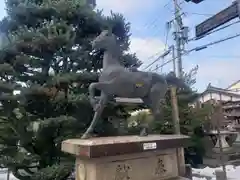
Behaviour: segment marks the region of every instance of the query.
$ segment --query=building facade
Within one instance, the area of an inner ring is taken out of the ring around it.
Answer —
[[[225,89],[220,88],[212,86],[213,85],[209,84],[205,91],[199,95],[192,105],[192,106],[197,107],[201,107],[205,105],[203,104],[209,103],[214,104],[218,102],[222,102],[223,114],[227,123],[228,121],[229,123],[233,122],[240,123],[240,80],[236,82],[235,82]]]
[[[213,85],[209,84],[205,91],[200,94],[194,102],[194,105],[201,104],[203,104],[210,101],[220,101],[224,102],[233,101],[240,101],[240,81],[238,81],[227,88],[225,89],[220,88],[212,86]]]

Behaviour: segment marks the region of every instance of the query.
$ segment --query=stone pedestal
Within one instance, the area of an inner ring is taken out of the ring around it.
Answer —
[[[237,125],[233,128],[238,132],[237,137],[234,143],[232,144],[239,146],[240,146],[240,125]]]
[[[223,170],[216,170],[215,172],[216,176],[216,180],[227,180],[226,174],[225,174]]]
[[[231,148],[228,143],[227,144],[226,138],[228,134],[222,133],[219,134],[220,137],[217,137],[217,141],[214,148],[213,149],[214,152],[220,152],[220,140],[222,143],[222,150],[225,151],[229,151]]]
[[[233,135],[237,135],[237,132],[227,131],[223,131],[225,130],[220,131],[220,139],[219,137],[217,131],[213,130],[208,133],[205,134],[217,136],[217,141],[215,145],[212,149],[210,148],[213,144],[214,143],[210,144],[210,143],[205,145],[207,149],[206,153],[203,159],[203,165],[213,167],[217,167],[219,166],[220,158],[222,158],[224,162],[225,165],[235,164],[237,165],[240,161],[240,147],[236,146],[232,146],[235,144],[228,144],[228,142],[226,140],[226,136]],[[221,154],[220,149],[220,141],[221,139],[222,144],[222,148],[223,152]]]
[[[184,157],[179,156],[179,152],[188,142],[188,137],[181,135],[150,135],[146,137],[133,136],[93,138],[84,140],[80,139],[73,139],[67,140],[62,143],[62,151],[72,154],[76,156],[76,180],[150,180],[185,180],[187,179],[180,176],[185,174],[185,166]]]
[[[231,147],[230,147],[226,140],[226,137],[232,134],[236,134],[238,132],[226,131],[224,130],[220,131],[220,133],[218,137],[218,132],[215,130],[213,130],[208,133],[206,134],[211,135],[216,135],[217,137],[217,141],[214,148],[213,147],[212,151],[218,153],[220,152],[220,140],[222,144],[222,150],[223,152],[227,152],[231,150],[233,148]]]

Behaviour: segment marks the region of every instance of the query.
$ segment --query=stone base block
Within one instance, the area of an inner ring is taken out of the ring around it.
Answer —
[[[76,180],[149,180],[187,180],[184,178],[180,177],[185,169],[184,157],[179,157],[179,151],[188,139],[188,137],[179,135],[178,136],[174,135],[156,135],[154,136],[142,137],[134,136],[102,138],[95,138],[87,140],[67,140],[62,143],[62,150],[69,153],[76,155]]]
[[[80,158],[77,159],[76,164],[77,173],[78,175],[77,180],[84,180],[86,176],[88,180],[95,180],[99,179],[106,180],[128,180],[132,179],[137,180],[145,180],[150,178],[148,177],[152,177],[152,179],[166,179],[173,178],[178,176],[178,170],[176,152],[173,148],[169,150],[162,151],[160,152],[135,154],[109,157],[102,159],[83,160]]]

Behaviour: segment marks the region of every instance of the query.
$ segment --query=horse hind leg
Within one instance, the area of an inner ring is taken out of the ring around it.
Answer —
[[[150,124],[149,119],[146,120],[142,123],[141,123],[140,127],[141,125],[141,130],[139,136],[146,136],[150,133],[149,132],[150,127],[149,122]],[[146,106],[151,109],[151,98],[150,100],[149,96],[145,96],[147,97],[142,98],[143,101]]]
[[[161,119],[162,119],[163,115],[162,110],[161,112],[161,107],[162,103],[164,100],[165,94],[163,90],[161,90],[162,86],[155,84],[151,89],[150,93],[146,97],[141,100],[143,100],[145,105],[150,109],[154,118],[154,121]],[[142,125],[142,129],[140,133],[140,136],[147,136],[149,131],[150,125],[152,122],[146,122]]]
[[[167,86],[165,86],[162,84],[155,84],[151,89],[151,91],[149,95],[149,97],[151,101],[151,103],[150,108],[153,114],[155,120],[158,120],[162,118],[163,116],[162,107],[165,101],[165,95],[167,91]]]

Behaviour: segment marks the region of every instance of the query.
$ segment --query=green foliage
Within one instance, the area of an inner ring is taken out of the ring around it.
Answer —
[[[71,171],[74,165],[74,161],[72,157],[61,152],[61,142],[66,139],[80,137],[87,127],[92,119],[93,112],[88,100],[88,84],[97,80],[99,71],[102,65],[102,51],[92,51],[90,42],[105,28],[111,28],[117,37],[123,52],[122,61],[126,67],[137,67],[141,64],[135,55],[125,53],[129,46],[130,26],[122,15],[113,13],[107,17],[83,4],[83,0],[6,0],[7,15],[0,23],[0,29],[2,36],[2,42],[0,50],[0,124],[0,166],[9,168],[19,180],[40,180],[65,179]],[[122,107],[110,106],[105,110],[102,120],[109,116],[116,117],[124,117],[129,115]],[[112,133],[113,125],[104,121],[97,126],[96,134],[108,135]]]

